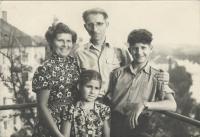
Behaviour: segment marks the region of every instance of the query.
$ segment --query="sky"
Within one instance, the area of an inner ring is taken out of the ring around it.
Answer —
[[[200,52],[200,1],[196,0],[172,1],[158,0],[153,1],[0,1],[0,11],[7,11],[8,22],[31,36],[38,35],[43,37],[46,31],[53,21],[55,17],[60,21],[65,23],[78,33],[79,37],[83,38],[83,42],[88,41],[88,35],[83,26],[84,23],[82,19],[82,12],[90,8],[99,7],[105,9],[109,16],[109,26],[107,32],[107,39],[119,46],[125,43],[128,35],[133,29],[143,28],[147,29],[153,33],[153,44],[159,48],[168,49],[180,48],[184,46],[186,52],[192,49],[199,50]],[[179,63],[187,67],[188,71],[193,75],[194,85],[190,88],[194,92],[193,96],[200,102],[199,81],[200,83],[200,65],[185,60]]]
[[[108,1],[110,2],[104,1],[1,1],[0,10],[4,10],[7,11],[8,17],[8,22],[16,26],[28,34],[33,35],[37,35],[44,36],[45,33],[48,27],[52,22],[54,17],[56,17],[61,21],[68,25],[77,32],[79,36],[86,40],[88,39],[88,35],[83,27],[82,12],[89,8],[99,7],[104,9],[108,12],[110,25],[107,31],[107,36],[112,42],[114,38],[114,43],[120,44],[126,42],[127,35],[129,34],[131,30],[139,28],[145,28],[149,30],[153,33],[154,37],[153,43],[163,45],[167,45],[174,49],[174,45],[179,45],[186,44],[196,46],[200,45],[200,1]]]

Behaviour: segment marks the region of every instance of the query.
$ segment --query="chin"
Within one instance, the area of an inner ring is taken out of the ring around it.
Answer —
[[[87,99],[86,102],[94,102],[96,100],[91,99]]]

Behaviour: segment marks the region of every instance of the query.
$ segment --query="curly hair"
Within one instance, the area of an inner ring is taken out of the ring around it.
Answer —
[[[71,30],[68,26],[63,23],[59,22],[61,23],[58,23],[54,25],[54,24],[48,28],[48,29],[45,34],[45,37],[47,41],[48,42],[51,49],[52,49],[52,44],[51,44],[56,37],[57,34],[62,33],[68,33],[72,35],[72,42],[75,43],[77,39],[77,35],[75,31]]]
[[[136,29],[132,31],[131,31],[129,35],[128,36],[127,43],[128,41],[129,45],[135,45],[137,43],[149,44],[150,45],[153,39],[152,37],[152,33],[145,29]]]
[[[88,15],[93,14],[101,14],[105,17],[103,18],[106,19],[108,18],[108,15],[104,9],[98,8],[91,8],[93,9],[89,9],[83,12],[82,16],[84,21],[86,22]]]

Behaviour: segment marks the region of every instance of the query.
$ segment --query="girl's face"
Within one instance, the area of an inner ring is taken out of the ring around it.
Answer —
[[[80,90],[81,90],[82,99],[85,101],[90,102],[95,101],[99,94],[100,88],[100,82],[97,80],[92,80],[88,82],[82,86]]]
[[[64,57],[68,56],[71,51],[73,46],[72,39],[72,35],[68,33],[58,33],[55,38],[53,42],[53,50],[59,55],[63,57]]]

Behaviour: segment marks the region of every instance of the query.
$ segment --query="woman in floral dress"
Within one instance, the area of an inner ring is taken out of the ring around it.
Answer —
[[[51,58],[46,61],[43,65],[38,68],[34,75],[32,83],[33,91],[37,94],[38,108],[38,118],[36,122],[36,125],[34,129],[33,137],[64,137],[60,131],[60,127],[62,119],[63,119],[61,115],[62,110],[66,110],[67,106],[73,103],[76,95],[74,91],[79,77],[78,64],[76,58],[72,57],[71,53],[73,46],[76,41],[77,37],[75,32],[70,29],[69,27],[62,23],[58,23],[58,24],[51,26],[48,30],[45,35],[47,41],[48,41],[52,54]]]
[[[110,108],[107,106],[96,101],[97,98],[100,90],[102,81],[101,77],[99,73],[93,70],[86,70],[81,73],[80,78],[78,85],[80,99],[76,104],[75,106],[72,105],[67,108],[67,106],[65,111],[63,111],[62,115],[64,120],[61,129],[65,136],[66,137],[110,137],[110,128],[109,124],[110,116]]]

